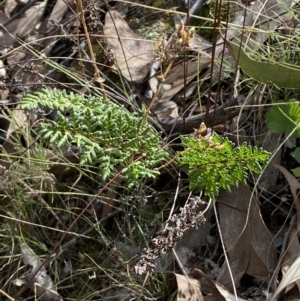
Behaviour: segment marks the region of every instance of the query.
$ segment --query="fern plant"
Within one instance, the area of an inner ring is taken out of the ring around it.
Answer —
[[[261,164],[266,163],[270,154],[264,150],[244,144],[239,147],[235,147],[233,143],[227,138],[223,138],[214,133],[214,135],[199,138],[191,137],[180,137],[185,150],[179,153],[179,163],[187,166],[189,178],[190,189],[196,191],[204,190],[204,193],[214,201],[218,195],[220,187],[230,192],[230,186],[234,185],[237,186],[239,182],[245,182],[249,171],[256,173],[261,173],[262,169]]]
[[[39,132],[43,141],[48,141],[58,147],[62,147],[70,144],[75,145],[80,148],[80,165],[90,164],[98,167],[99,176],[105,181],[111,177],[117,170],[118,166],[122,167],[122,173],[129,186],[137,184],[140,179],[147,177],[155,177],[159,172],[153,168],[167,158],[168,154],[162,147],[160,135],[155,133],[149,123],[142,126],[143,118],[139,117],[134,113],[129,113],[126,109],[115,104],[111,101],[98,97],[91,96],[85,97],[79,94],[68,93],[60,90],[47,90],[45,89],[33,94],[29,94],[22,99],[21,104],[21,109],[34,110],[41,107],[57,110],[57,121],[44,121],[40,123],[41,128]]]
[[[43,140],[60,147],[72,144],[80,148],[80,165],[90,164],[98,167],[99,176],[105,181],[117,171],[117,167],[122,166],[121,172],[129,187],[138,183],[141,178],[154,177],[159,174],[159,169],[153,168],[169,157],[168,152],[163,148],[160,136],[154,132],[150,124],[143,125],[143,117],[127,111],[109,100],[93,96],[85,97],[79,94],[68,93],[56,89],[52,90],[43,90],[28,95],[21,100],[21,109],[34,110],[41,107],[57,110],[57,121],[41,121],[39,134]],[[261,173],[261,164],[266,162],[269,157],[269,153],[260,149],[251,147],[244,144],[238,148],[226,138],[222,138],[217,135],[206,137],[181,137],[185,150],[177,154],[177,162],[181,165],[187,166],[190,183],[190,189],[196,191],[205,190],[205,194],[214,200],[217,196],[221,187],[229,191],[231,185],[236,185],[240,182],[245,182],[249,170],[256,173]]]

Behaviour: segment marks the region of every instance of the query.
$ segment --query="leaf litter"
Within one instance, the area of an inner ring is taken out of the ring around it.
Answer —
[[[142,40],[141,38],[130,29],[127,23],[116,10],[111,10],[106,13],[104,31],[106,42],[116,61],[114,68],[120,71],[125,78],[130,81],[139,82],[143,80],[149,72],[151,62],[154,58],[154,52],[155,46],[154,42]]]
[[[273,296],[267,300],[274,300],[291,289],[291,285],[299,281],[299,261],[298,218],[286,233],[285,253],[280,264],[277,259],[272,237],[262,217],[258,200],[250,192],[247,187],[242,185],[229,193],[222,193],[217,205],[222,235],[236,286],[238,286],[245,275],[269,281],[275,269],[281,269],[273,281],[279,283],[278,287],[273,289]],[[196,93],[198,87],[205,96],[208,79],[212,78],[212,82],[218,82],[222,76],[218,59],[214,63],[213,74],[210,70],[212,55],[211,45],[199,36],[188,45],[182,45],[182,38],[177,27],[174,31],[188,60],[177,62],[173,64],[163,80],[162,88],[153,107],[153,115],[167,132],[177,129],[182,132],[184,127],[190,131],[199,126],[200,122],[204,120],[204,115],[192,113],[184,119],[181,105],[185,98],[203,96]],[[51,79],[40,81],[42,77],[36,74],[48,74],[50,68],[31,69],[32,77],[24,79],[28,65],[26,60],[35,59],[36,64],[42,64],[43,60],[38,60],[30,48],[23,47],[10,52],[20,39],[29,42],[46,33],[49,37],[44,43],[37,42],[37,48],[46,55],[50,55],[62,41],[61,37],[49,36],[53,33],[67,35],[69,32],[61,32],[59,26],[75,7],[73,2],[57,1],[48,20],[40,22],[46,6],[46,0],[35,4],[21,15],[2,29],[1,51],[11,68],[7,74],[13,78],[20,78],[26,89],[18,95],[18,99],[31,90],[35,89],[33,84],[53,83]],[[205,218],[209,220],[198,229],[187,230],[177,243],[178,237],[169,229],[165,234],[172,244],[164,246],[170,250],[174,247],[184,268],[181,272],[189,273],[195,268],[197,276],[172,273],[169,277],[176,280],[177,290],[177,300],[236,300],[230,291],[232,287],[228,274],[228,268],[224,262],[215,280],[212,272],[208,277],[202,270],[203,262],[197,262],[197,257],[203,252],[213,257],[211,249],[218,249],[217,236],[215,232],[211,231],[213,215],[206,214]],[[157,44],[153,41],[148,41],[133,32],[124,17],[127,11],[122,9],[122,14],[113,9],[107,11],[103,20],[104,25],[103,32],[112,68],[131,84],[146,86],[151,67],[157,60]],[[282,23],[283,17],[277,20],[274,16],[284,15],[284,19],[290,17],[286,9],[291,7],[291,1],[267,1],[263,3],[258,1],[240,13],[232,24],[227,39],[233,39],[234,43],[227,42],[228,47],[234,55],[227,49],[223,52],[224,43],[223,37],[219,36],[219,44],[215,50],[216,59],[224,54],[233,68],[235,64],[237,39],[241,33],[235,25],[242,25],[244,20],[241,16],[246,15],[246,26],[255,26],[259,20],[263,25],[260,29],[274,30]],[[61,299],[54,289],[54,284],[42,263],[27,245],[20,243],[24,264],[33,266],[31,272],[24,280],[44,300]],[[6,130],[4,147],[10,143],[8,139],[28,125],[27,115],[16,107],[12,111],[11,121]],[[241,57],[247,64],[241,64],[242,69],[249,67],[249,51],[257,48],[266,41],[266,34],[258,32],[250,35],[243,41],[247,46]],[[285,176],[291,188],[298,216],[299,216],[298,196],[299,182],[282,167],[278,167]],[[214,115],[225,116],[231,106],[236,104],[227,100],[222,104],[215,98],[216,106],[210,111]],[[153,97],[161,80],[161,71],[158,67],[149,80],[149,95]],[[7,1],[4,10],[0,15],[2,25],[10,20],[11,16],[17,5],[14,1]],[[114,183],[111,192],[107,194],[110,207],[118,197],[115,191],[122,181]],[[107,293],[107,298],[113,298],[119,293],[130,296],[130,291],[126,288],[121,290],[115,289],[113,294]],[[215,125],[222,124],[227,119],[214,118]],[[198,60],[192,60],[187,56],[191,53],[199,55]],[[235,118],[240,110],[231,109],[232,114],[229,119]],[[57,176],[62,172],[59,168],[54,172]],[[70,24],[76,19],[71,14]],[[150,96],[146,103],[150,104],[152,100]],[[273,22],[264,22],[272,17]],[[199,247],[202,252],[193,252]],[[209,265],[216,264],[213,258]],[[217,110],[219,104],[224,110]],[[84,54],[85,59],[89,59],[88,54]],[[262,79],[263,83],[271,80]],[[212,268],[207,266],[207,273]],[[138,253],[132,250],[135,257]],[[41,26],[37,33],[37,25]],[[177,123],[183,125],[176,128]],[[183,229],[178,225],[178,231]],[[184,26],[183,33],[187,32]]]
[[[29,286],[36,294],[39,299],[43,301],[60,301],[64,299],[58,294],[50,277],[47,273],[45,266],[43,264],[29,247],[24,243],[20,241],[20,245],[23,258],[24,264],[32,266],[31,272],[24,278],[15,280],[14,282],[16,285],[20,285],[24,284]]]
[[[276,268],[276,250],[273,243],[273,239],[263,220],[258,206],[258,202],[254,195],[252,195],[248,187],[241,184],[238,188],[233,188],[231,193],[222,192],[219,197],[218,210],[220,217],[220,226],[223,239],[229,258],[230,268],[237,286],[243,275],[247,274],[257,278],[265,278]],[[232,285],[227,264],[224,263],[217,280],[222,283],[225,287],[232,289]],[[231,229],[230,233],[227,229]]]

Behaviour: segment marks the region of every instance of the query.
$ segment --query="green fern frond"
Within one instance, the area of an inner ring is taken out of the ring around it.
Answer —
[[[105,181],[110,178],[117,169],[116,166],[120,165],[124,167],[122,173],[129,186],[136,185],[142,178],[149,177],[154,177],[159,173],[153,168],[166,159],[168,155],[167,151],[162,148],[160,135],[154,132],[150,124],[146,124],[142,129],[141,127],[143,118],[138,116],[134,113],[129,113],[124,107],[118,106],[112,102],[102,98],[90,96],[86,98],[82,95],[70,93],[54,89],[55,90],[42,90],[33,94],[26,95],[22,100],[21,105],[22,109],[34,110],[39,107],[43,107],[57,110],[57,122],[40,122],[41,131],[39,132],[44,140],[54,144],[60,148],[66,145],[71,144],[75,145],[81,150],[80,157],[80,165],[90,164],[98,167],[99,176]]]
[[[262,169],[260,165],[266,163],[269,157],[269,153],[261,149],[243,144],[239,147],[235,147],[233,143],[227,138],[220,137],[215,134],[211,137],[197,139],[193,137],[180,137],[185,150],[179,153],[179,162],[187,167],[189,176],[190,185],[190,189],[197,192],[203,190],[206,195],[215,200],[219,193],[220,188],[230,191],[230,186],[236,186],[241,182],[246,181],[249,170],[255,173],[260,173]]]
[[[116,172],[118,167],[122,166],[122,174],[127,182],[129,187],[138,183],[142,179],[148,177],[155,177],[159,172],[154,167],[162,163],[170,154],[163,148],[160,136],[153,131],[151,125],[147,124],[143,126],[143,116],[138,116],[134,113],[130,113],[123,108],[106,99],[91,96],[87,97],[80,95],[58,90],[44,90],[25,96],[21,103],[21,108],[33,110],[39,107],[43,107],[57,110],[57,122],[41,122],[39,132],[44,140],[54,144],[59,148],[72,144],[77,146],[80,150],[80,165],[90,165],[97,166],[99,175],[105,182]],[[198,139],[191,137],[180,137],[185,150],[178,154],[180,164],[187,166],[190,182],[190,189],[197,191],[204,190],[206,195],[213,199],[217,197],[221,188],[230,191],[230,186],[236,186],[241,182],[245,182],[249,170],[256,173],[261,173],[261,165],[269,159],[269,153],[255,147],[253,148],[245,144],[237,147],[228,139],[214,135],[210,137],[202,137]]]

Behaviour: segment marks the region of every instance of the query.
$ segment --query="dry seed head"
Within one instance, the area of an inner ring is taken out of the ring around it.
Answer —
[[[195,129],[194,136],[197,138],[205,136],[207,133],[207,128],[204,122],[201,122],[200,127],[199,125],[199,129]]]

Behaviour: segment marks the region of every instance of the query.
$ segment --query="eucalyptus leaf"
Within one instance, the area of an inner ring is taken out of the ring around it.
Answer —
[[[286,88],[300,88],[300,67],[293,65],[281,62],[278,63],[274,62],[262,62],[256,61],[250,58],[242,48],[238,45],[229,41],[226,41],[226,44],[229,51],[244,72],[250,77],[260,82],[271,85],[273,84],[279,87]]]
[[[111,10],[106,13],[104,32],[105,38],[107,45],[114,56],[116,65],[115,64],[114,69],[119,69],[122,75],[129,81],[140,82],[144,80],[150,69],[150,67],[155,57],[155,42],[144,40],[138,35],[133,32],[127,23],[122,17],[118,11],[114,10]]]

